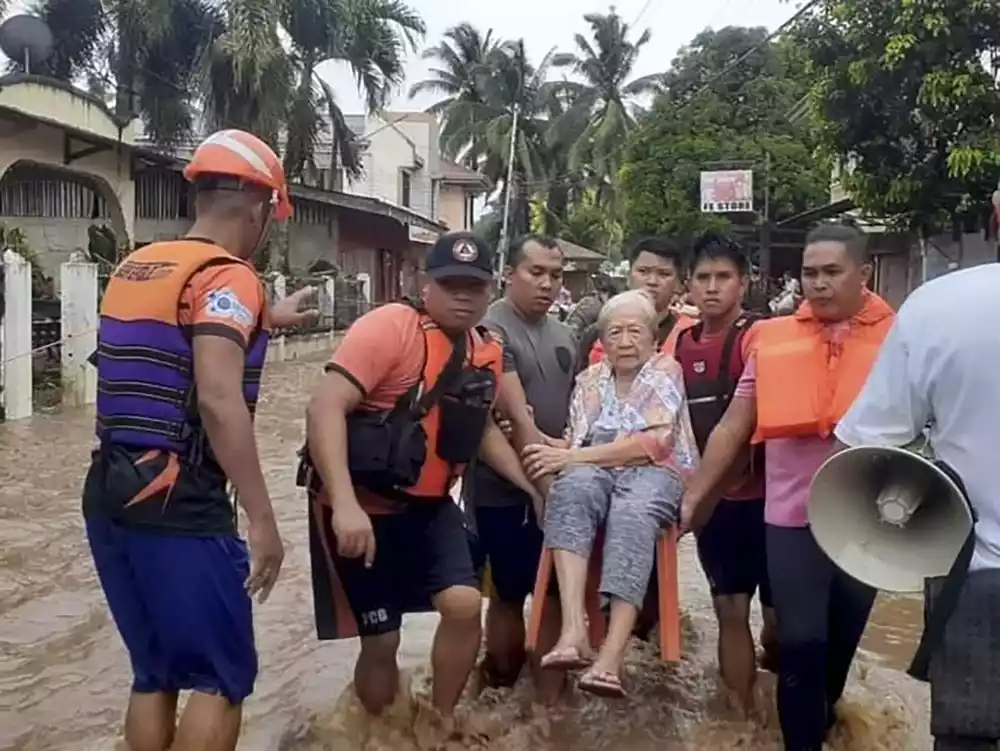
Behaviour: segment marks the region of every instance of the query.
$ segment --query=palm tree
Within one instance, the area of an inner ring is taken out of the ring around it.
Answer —
[[[49,24],[55,39],[54,55],[36,71],[71,82],[81,82],[100,96],[114,90],[118,114],[126,119],[137,114],[144,122],[146,134],[159,145],[169,147],[186,140],[196,125],[241,127],[253,131],[276,146],[286,135],[286,169],[296,179],[312,164],[317,142],[328,126],[333,133],[335,159],[339,157],[349,174],[359,174],[360,158],[357,145],[329,86],[316,75],[316,67],[325,60],[342,59],[351,66],[372,110],[384,105],[402,79],[405,54],[426,31],[422,19],[401,0],[52,0],[50,0],[36,0],[31,10]],[[291,40],[290,49],[283,42],[283,33]]]
[[[289,179],[300,179],[307,168],[313,166],[317,143],[329,123],[333,139],[331,175],[339,160],[350,177],[361,174],[360,148],[335,100],[333,90],[315,74],[318,64],[327,60],[345,60],[351,68],[371,110],[383,106],[402,78],[405,52],[426,32],[421,17],[400,0],[226,0],[227,29],[210,52],[204,99],[206,123],[218,127],[238,127],[256,132],[277,147],[283,132],[286,146],[284,160]],[[287,266],[288,234],[278,234],[271,244],[269,265],[273,270]],[[286,50],[279,37],[283,31],[291,41],[291,50]]]
[[[350,178],[361,175],[361,157],[359,145],[346,123],[331,87],[316,74],[317,65],[327,59],[342,59],[350,65],[365,96],[369,110],[377,110],[386,104],[393,90],[402,81],[405,51],[413,48],[426,29],[419,15],[405,4],[394,0],[348,0],[341,2],[326,0],[297,0],[286,4],[282,11],[281,23],[291,40],[297,80],[290,102],[285,153],[285,169],[291,179],[301,177],[306,166],[314,166],[312,157],[326,120],[330,124],[334,153]]]
[[[559,85],[546,80],[553,54],[549,53],[535,67],[529,60],[522,40],[501,44],[487,55],[480,80],[481,101],[456,100],[444,111],[445,125],[451,134],[442,151],[462,156],[467,163],[473,164],[496,184],[503,184],[502,197],[512,190],[512,226],[515,233],[527,231],[530,221],[530,197],[546,186],[551,176],[551,154],[546,136],[551,124],[552,113],[558,105]],[[513,160],[512,183],[507,184],[507,166]],[[511,138],[515,117],[518,124],[511,152]]]
[[[463,23],[445,31],[444,40],[434,47],[424,50],[421,59],[434,61],[438,66],[431,69],[432,78],[419,82],[411,87],[409,94],[411,99],[425,93],[440,94],[444,97],[426,109],[432,114],[445,114],[460,101],[470,106],[470,117],[474,105],[484,105],[484,76],[488,74],[488,61],[499,47],[490,29],[484,34],[469,23]],[[458,154],[448,153],[445,147],[451,144],[462,142],[462,132],[474,128],[474,121],[461,121],[455,117],[446,117],[440,135],[441,146],[449,158],[456,158]]]
[[[643,46],[650,42],[651,34],[647,28],[634,42],[629,39],[630,27],[614,10],[607,14],[588,14],[583,17],[591,29],[592,41],[580,34],[575,35],[576,52],[557,55],[552,61],[554,66],[567,67],[583,81],[564,81],[564,87],[572,93],[574,104],[553,128],[553,138],[574,143],[569,153],[569,167],[571,171],[586,170],[604,192],[612,185],[627,136],[635,124],[632,108],[637,97],[655,92],[660,75],[647,76],[628,81]]]
[[[44,64],[34,65],[31,71],[69,82],[84,81],[91,92],[105,99],[114,91],[116,114],[126,121],[137,115],[142,119],[147,134],[160,144],[169,145],[182,140],[192,128],[192,106],[196,90],[192,83],[202,53],[222,31],[221,18],[212,0],[36,0],[28,9],[49,25],[54,37],[53,54]],[[20,68],[22,63],[15,60],[13,67]]]

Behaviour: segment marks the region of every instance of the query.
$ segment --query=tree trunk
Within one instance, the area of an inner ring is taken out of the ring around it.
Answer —
[[[135,101],[136,97],[135,86],[136,78],[135,71],[137,63],[137,49],[131,37],[131,24],[125,14],[119,13],[117,20],[117,54],[115,62],[116,93],[115,100],[115,115],[124,122],[129,122],[135,117],[136,113]]]

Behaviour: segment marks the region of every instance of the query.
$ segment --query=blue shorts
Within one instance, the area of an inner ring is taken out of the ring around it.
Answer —
[[[237,705],[252,693],[258,669],[253,629],[251,601],[243,586],[250,569],[247,545],[236,536],[184,536],[125,527],[106,517],[93,515],[86,519],[86,529],[97,572],[113,618],[129,652],[134,676],[132,690],[137,693],[175,693],[184,689],[222,696]]]
[[[529,505],[512,506],[496,507],[479,506],[475,509],[478,538],[476,547],[478,556],[484,564],[488,562],[496,598],[502,602],[521,605],[534,588],[543,545],[544,535],[538,524],[533,508]]]

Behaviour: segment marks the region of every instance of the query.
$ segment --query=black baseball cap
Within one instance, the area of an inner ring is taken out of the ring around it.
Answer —
[[[494,256],[491,249],[484,239],[471,232],[462,231],[443,233],[428,251],[425,260],[425,272],[430,279],[461,278],[470,278],[489,281],[493,279]]]

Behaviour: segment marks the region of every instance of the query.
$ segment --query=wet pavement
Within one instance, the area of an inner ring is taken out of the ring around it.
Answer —
[[[130,678],[126,656],[107,612],[85,544],[79,508],[79,490],[92,443],[92,413],[80,409],[0,426],[0,748],[21,751],[115,749]],[[357,647],[354,642],[319,645],[314,634],[308,571],[308,540],[304,499],[294,486],[295,452],[302,440],[304,406],[309,387],[321,369],[316,360],[269,365],[257,425],[262,460],[287,551],[282,578],[269,602],[255,610],[262,669],[256,692],[247,704],[242,750],[343,749],[406,751],[436,747],[422,735],[427,656],[434,616],[412,617],[403,628],[402,662],[413,668],[413,697],[403,696],[387,719],[372,723],[361,716],[348,687]],[[714,662],[714,625],[706,586],[690,544],[682,543],[681,600],[685,615],[685,658],[679,666],[666,666],[640,646],[631,655],[627,677],[632,697],[618,704],[574,695],[561,707],[547,711],[531,704],[528,685],[511,692],[489,692],[463,703],[461,733],[441,748],[619,750],[747,748],[777,751],[780,747],[772,701],[768,721],[759,727],[730,718],[718,696]],[[843,751],[920,751],[927,748],[927,689],[900,673],[912,653],[921,618],[920,600],[900,598],[879,600],[831,747]],[[761,690],[773,696],[773,678],[764,675]]]

